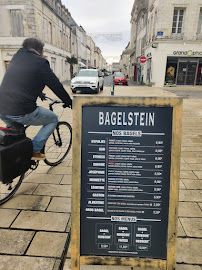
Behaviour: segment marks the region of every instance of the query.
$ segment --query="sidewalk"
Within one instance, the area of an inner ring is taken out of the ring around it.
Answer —
[[[39,167],[29,176],[24,181],[17,194],[9,201],[0,207],[0,270],[58,270],[65,247],[66,240],[69,234],[71,214],[71,151],[64,162],[55,168],[50,168],[41,161]],[[179,215],[177,266],[177,270],[202,270],[202,99],[184,99],[183,129],[180,184]],[[155,88],[142,86],[138,87],[130,86],[126,87],[122,86],[115,86],[115,95],[124,96],[177,96],[169,90],[177,90],[177,88]],[[131,267],[105,266],[83,266],[82,269],[89,270],[131,270]],[[65,254],[65,263],[64,270],[70,270],[70,264],[71,248]],[[71,123],[71,110],[66,109],[61,117]],[[110,95],[110,89],[108,86],[100,95]],[[30,128],[28,136],[32,136],[36,132],[36,128]],[[52,92],[48,91],[51,96],[53,96]],[[196,92],[196,88],[190,90]],[[60,108],[57,112],[61,113]],[[69,91],[68,85],[66,90]],[[133,270],[141,270],[137,268]]]

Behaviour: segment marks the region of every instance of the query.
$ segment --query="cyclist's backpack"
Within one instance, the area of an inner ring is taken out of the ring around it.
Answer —
[[[19,136],[14,131],[14,138],[10,138],[12,137],[12,131],[7,129],[4,129],[6,139],[2,138],[4,137],[2,132],[0,134],[0,181],[6,184],[12,182],[12,180],[18,176],[19,176],[24,173],[29,169],[33,152],[33,148],[32,141],[24,135],[24,137],[21,133]]]

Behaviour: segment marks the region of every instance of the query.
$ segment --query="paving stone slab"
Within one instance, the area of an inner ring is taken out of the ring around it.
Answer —
[[[188,164],[188,165],[190,169],[191,170],[198,171],[202,171],[202,164]]]
[[[40,184],[36,190],[35,190],[34,194],[37,195],[55,196],[67,197],[71,197],[71,186],[69,185],[63,185],[41,184],[41,186]]]
[[[183,171],[190,171],[191,170],[189,166],[189,164],[185,163],[180,165],[180,170]]]
[[[12,228],[32,229],[35,230],[56,231],[64,232],[66,226],[69,219],[70,214],[64,213],[41,212],[34,211],[22,211],[12,225]]]
[[[202,211],[202,203],[198,203],[198,204]]]
[[[202,239],[202,219],[200,218],[180,218],[180,221],[184,229],[187,236],[192,237],[199,237],[197,238],[201,237]],[[202,252],[202,249],[201,250]]]
[[[60,267],[61,260],[57,259],[52,270],[59,270],[59,265]],[[71,269],[70,268],[70,270],[71,270]]]
[[[194,153],[195,157],[197,157],[201,158],[202,156],[202,152],[196,152]]]
[[[180,220],[178,220],[178,228],[177,235],[178,237],[182,237],[186,236],[185,232],[180,222]]]
[[[55,259],[49,258],[42,258],[23,256],[8,256],[0,255],[0,270],[52,270],[55,262]]]
[[[177,270],[201,270],[201,267],[199,266],[189,265],[181,264],[177,264],[176,269]]]
[[[195,152],[187,152],[183,151],[182,153],[181,151],[181,156],[184,157],[191,157],[195,158],[196,157],[194,153]]]
[[[34,191],[38,185],[39,184],[31,183],[25,183],[23,182],[20,186],[19,190],[18,190],[14,196],[19,195],[25,194],[29,195],[33,194]]]
[[[66,167],[70,167],[72,156],[71,157],[68,153],[68,155],[65,159],[60,165],[61,166]]]
[[[65,244],[68,235],[67,233],[63,233],[37,232],[26,254],[27,255],[37,256],[48,257],[61,257]]]
[[[196,164],[201,164],[202,162],[202,158],[197,158],[187,157],[183,157],[184,161],[189,164],[193,164],[191,163]]]
[[[47,184],[45,183],[55,184],[59,184],[63,176],[61,175],[55,175],[39,174],[41,175],[37,174],[31,174],[26,178],[25,178],[24,182],[29,182],[43,184],[41,183]]]
[[[60,184],[64,184],[71,185],[72,183],[72,175],[64,175],[64,176]]]
[[[65,198],[53,197],[53,198],[47,210],[47,211],[54,212],[71,212],[71,198]]]
[[[181,217],[202,217],[202,213],[200,208],[196,202],[179,202],[179,207],[178,216]]]
[[[50,201],[50,197],[46,196],[42,196],[26,195],[17,195],[19,196],[14,196],[11,200],[7,201],[4,205],[5,208],[21,209],[32,210],[45,210],[48,205]]]
[[[18,210],[2,209],[0,207],[0,227],[9,227],[20,211]]]
[[[179,188],[182,189],[186,189],[186,186],[184,184],[182,180],[180,180],[180,183]]]
[[[51,167],[47,165],[45,167],[44,164],[43,165],[39,165],[36,170],[33,171],[32,174],[48,174],[51,169]]]
[[[202,264],[201,248],[202,240],[200,239],[194,238],[196,239],[190,238],[178,238],[177,241],[177,261],[178,263],[193,264]]]
[[[196,175],[198,179],[202,179],[202,171],[199,171],[195,170],[193,171],[195,175]]]
[[[61,175],[66,174],[68,175],[72,173],[72,168],[70,167],[65,167],[67,166],[64,167],[59,165],[55,167],[52,167],[48,172],[48,174],[57,174]]]
[[[202,189],[202,180],[192,180],[194,179],[190,180],[186,179],[182,179],[182,181],[188,190],[189,189],[194,189],[199,190],[197,189]]]
[[[13,230],[1,229],[0,232],[0,253],[8,254],[23,255],[31,240],[35,232],[18,230]]]
[[[193,173],[190,169],[190,171],[180,171],[180,178],[184,178],[188,179],[192,178],[190,179],[197,179],[197,177],[194,173],[194,171]]]
[[[186,202],[184,201],[190,202],[188,201],[192,202],[191,201],[195,202],[193,201],[198,202],[202,202],[202,191],[200,190],[180,190],[179,197],[179,201],[183,201]]]
[[[182,147],[182,152],[201,152],[202,150],[202,148],[197,146],[185,146],[187,147]],[[194,163],[196,162],[192,162],[190,163]],[[186,160],[186,157],[185,158]]]

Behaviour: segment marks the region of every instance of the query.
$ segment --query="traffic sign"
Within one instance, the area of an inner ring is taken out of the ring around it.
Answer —
[[[141,56],[140,59],[140,63],[145,63],[147,59],[145,56]]]

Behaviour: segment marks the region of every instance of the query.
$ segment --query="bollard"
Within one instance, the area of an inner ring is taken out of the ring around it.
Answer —
[[[113,82],[111,92],[111,96],[114,96],[114,89],[115,85],[114,84],[114,80]]]

